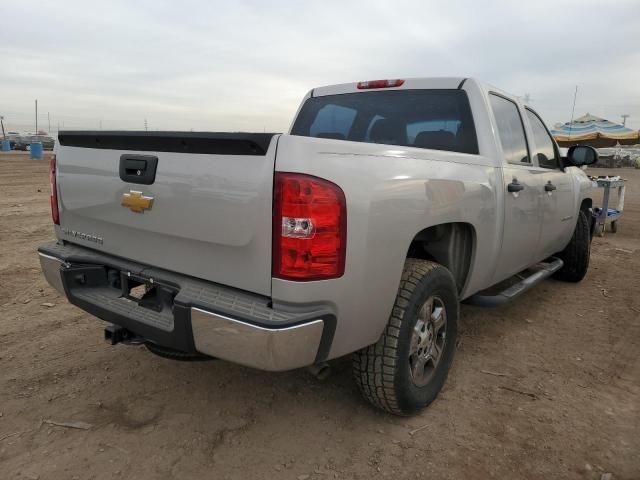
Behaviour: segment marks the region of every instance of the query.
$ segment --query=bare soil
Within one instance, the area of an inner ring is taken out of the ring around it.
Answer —
[[[569,284],[548,280],[509,306],[488,310],[463,305],[458,350],[447,384],[438,399],[421,415],[411,418],[396,418],[374,410],[361,400],[351,380],[349,359],[333,361],[334,375],[322,383],[303,370],[279,374],[261,372],[223,362],[177,363],[154,356],[141,347],[107,346],[102,342],[104,323],[70,305],[44,282],[36,254],[37,244],[53,238],[49,211],[48,161],[31,161],[28,156],[1,154],[0,163],[0,479],[220,479],[439,478],[538,478],[598,479],[607,472],[615,479],[640,479],[640,170],[615,170],[628,179],[626,210],[617,233],[594,239],[590,273],[581,284]],[[83,422],[72,428],[49,423]]]

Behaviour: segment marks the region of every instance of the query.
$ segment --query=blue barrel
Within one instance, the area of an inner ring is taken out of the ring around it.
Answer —
[[[1,151],[10,151],[11,149],[10,141],[8,140],[2,140],[1,145]]]
[[[43,146],[41,142],[34,142],[30,144],[31,159],[35,159],[40,160],[43,158]]]

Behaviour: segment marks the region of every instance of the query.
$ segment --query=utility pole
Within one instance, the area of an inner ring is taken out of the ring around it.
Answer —
[[[630,115],[628,114],[622,114],[621,117],[623,118],[623,122],[622,125],[625,126],[626,126],[626,121],[629,116],[630,118]]]
[[[148,131],[148,125],[146,117],[144,120],[144,125],[145,131]]]
[[[36,98],[35,103],[35,132],[34,132],[37,136],[38,132],[38,101]]]
[[[578,90],[578,86],[576,84],[574,95],[572,110],[570,122],[569,127],[569,139],[570,139],[575,110],[576,101],[577,97]]]
[[[48,125],[48,134],[52,133],[51,132],[50,114],[49,112],[48,112],[47,111]]]

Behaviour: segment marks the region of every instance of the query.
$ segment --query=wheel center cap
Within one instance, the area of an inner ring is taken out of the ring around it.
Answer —
[[[411,339],[411,345],[409,363],[411,374],[414,384],[420,387],[426,385],[432,377],[440,362],[442,351],[445,347],[445,336],[447,321],[445,305],[439,297],[432,296],[428,298],[419,310]]]
[[[420,345],[425,351],[425,353],[429,353],[430,347],[433,341],[434,336],[431,325],[429,325],[424,333],[424,334],[421,339]]]

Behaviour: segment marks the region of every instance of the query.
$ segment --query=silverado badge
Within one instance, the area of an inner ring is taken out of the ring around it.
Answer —
[[[121,205],[126,207],[133,211],[133,212],[142,213],[146,210],[151,209],[154,199],[153,197],[143,195],[142,192],[132,190],[128,193],[123,193],[121,200]]]

